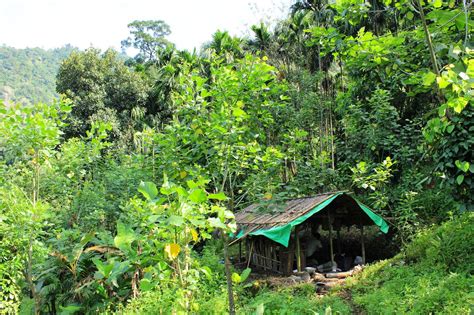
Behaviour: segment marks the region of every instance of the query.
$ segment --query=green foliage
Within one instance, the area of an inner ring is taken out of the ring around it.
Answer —
[[[353,183],[356,188],[365,190],[369,192],[368,198],[373,205],[379,209],[384,209],[388,204],[387,188],[389,181],[392,176],[393,170],[392,168],[395,163],[389,156],[379,165],[369,166],[363,161],[358,163],[355,167],[350,169],[353,173],[352,177]]]
[[[368,99],[366,104],[362,104],[350,105],[343,122],[346,135],[345,139],[347,146],[343,149],[349,161],[365,156],[369,158],[375,156],[378,161],[382,161],[386,156],[398,153],[401,144],[396,136],[400,129],[399,120],[399,115],[396,108],[391,103],[391,98],[389,92],[382,90],[376,90],[372,96]]]
[[[416,314],[429,312],[464,313],[469,313],[471,302],[468,292],[472,290],[472,279],[461,274],[446,274],[437,270],[432,267],[428,268],[401,266],[387,268],[373,277],[374,280],[365,281],[359,284],[367,286],[376,285],[377,290],[365,290],[359,287],[358,293],[355,297],[355,301],[366,308],[368,312],[375,314],[394,314],[403,313]],[[376,284],[386,282],[383,284]]]
[[[6,290],[2,290],[6,295],[0,295],[1,300],[9,303],[5,306],[16,310],[16,299],[20,269],[18,265],[21,263],[26,264],[24,274],[35,303],[35,310],[39,312],[41,301],[40,291],[42,286],[41,282],[36,285],[33,265],[36,260],[41,260],[44,256],[44,245],[42,241],[45,234],[44,230],[49,226],[48,219],[53,216],[46,201],[42,200],[41,187],[43,168],[48,165],[54,148],[59,142],[62,133],[60,129],[64,125],[62,120],[71,109],[69,102],[58,102],[50,106],[43,104],[22,107],[18,105],[7,107],[0,101],[0,148],[4,148],[5,156],[12,164],[16,162],[16,166],[24,173],[25,181],[23,185],[12,182],[4,183],[0,188],[0,235],[3,239],[8,237],[16,241],[10,241],[7,247],[2,248],[0,265],[5,265],[10,260],[14,262],[9,268],[1,266],[2,273],[9,285]]]
[[[213,234],[235,231],[234,213],[247,204],[263,199],[262,205],[277,205],[289,197],[353,188],[366,202],[391,218],[394,233],[391,244],[407,246],[399,257],[369,267],[351,284],[354,300],[346,302],[335,294],[319,299],[310,285],[254,292],[259,284],[249,281],[251,270],[230,270],[237,310],[242,313],[353,313],[354,301],[371,313],[460,313],[467,312],[472,290],[472,215],[457,216],[458,212],[472,207],[472,77],[472,50],[468,48],[472,24],[471,12],[452,1],[416,2],[384,0],[369,3],[357,1],[296,1],[289,16],[271,29],[262,24],[252,27],[255,37],[249,41],[218,30],[200,54],[179,51],[164,38],[171,32],[163,21],[135,21],[129,25],[131,35],[122,46],[140,50],[136,58],[127,60],[110,50],[103,53],[95,49],[72,53],[60,66],[56,91],[69,97],[74,107],[66,100],[48,105],[0,105],[0,312],[73,313],[117,312],[130,313],[221,313],[228,308],[222,240],[213,239]],[[456,217],[437,228],[423,230],[452,216]],[[13,53],[0,49],[9,61]],[[0,86],[9,84],[0,77]]]
[[[474,60],[472,56],[472,51],[466,48],[466,52],[462,52],[458,46],[451,53],[455,58],[456,62],[445,67],[441,75],[436,77],[436,82],[447,101],[438,108],[438,117],[430,119],[424,133],[425,137],[433,147],[436,169],[441,172],[445,183],[454,187],[458,199],[461,203],[460,210],[474,210],[474,201],[470,192],[474,189],[474,183],[472,179],[472,170],[470,166],[473,160],[472,151],[473,140],[471,133],[474,128],[473,108],[474,102],[472,95],[474,71]]]
[[[63,102],[58,102],[52,105],[40,104],[29,106],[25,106],[15,105],[7,107],[2,103],[0,103],[0,145],[4,150],[4,157],[8,160],[30,161],[34,165],[43,163],[51,154],[52,149],[59,143],[62,132],[60,128],[64,126],[63,120],[71,109],[70,103],[67,101]]]
[[[22,230],[16,227],[24,227],[29,223],[27,219],[19,215],[22,211],[24,206],[28,206],[27,202],[25,198],[19,199],[1,188],[0,193],[0,286],[2,289],[0,295],[0,312],[5,313],[17,313],[19,307],[21,296],[20,297],[23,263],[25,259],[28,245],[28,241]]]
[[[230,208],[234,208],[238,195],[252,193],[252,187],[245,187],[247,177],[267,168],[278,158],[278,148],[266,147],[267,135],[274,124],[273,113],[285,104],[279,97],[285,90],[285,86],[275,79],[274,68],[259,58],[248,56],[244,59],[227,64],[219,56],[214,56],[210,61],[210,78],[202,76],[197,69],[190,69],[182,72],[179,80],[181,88],[174,96],[175,111],[173,121],[155,138],[159,146],[159,166],[173,179],[184,180],[195,174],[202,174],[211,180],[212,191],[217,193],[224,192],[230,199]]]

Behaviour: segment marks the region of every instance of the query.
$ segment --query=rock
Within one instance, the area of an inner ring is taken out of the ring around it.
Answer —
[[[323,274],[315,272],[313,276],[313,280],[317,282],[319,281],[323,281],[325,280],[325,276]]]
[[[306,267],[305,270],[311,275],[313,275],[315,273],[316,269],[317,268],[311,267]]]
[[[303,277],[301,277],[304,282],[309,282],[311,281],[311,277],[309,273],[303,273],[305,274],[301,276]]]
[[[307,282],[309,282],[311,279],[310,274],[307,272],[298,272],[297,271],[296,276],[300,277],[302,281]]]
[[[317,282],[315,288],[317,293],[320,293],[324,291],[324,286],[326,285],[322,282]]]
[[[289,280],[295,283],[301,282],[302,280],[302,278],[298,276],[294,275],[292,275],[288,277]]]

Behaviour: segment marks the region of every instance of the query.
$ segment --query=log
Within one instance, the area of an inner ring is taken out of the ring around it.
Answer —
[[[350,276],[352,276],[353,272],[352,271],[348,271],[346,272],[342,272],[328,273],[325,275],[327,279],[328,278],[335,278],[342,279],[346,278]]]
[[[337,280],[339,281],[329,282],[325,282],[324,284],[324,288],[330,288],[335,287],[335,286],[344,284],[344,280]]]
[[[326,280],[325,279],[325,278],[324,274],[318,273],[316,272],[313,276],[313,280],[317,282],[322,281]]]

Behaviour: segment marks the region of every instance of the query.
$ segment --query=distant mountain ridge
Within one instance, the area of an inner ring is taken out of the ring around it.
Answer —
[[[40,102],[49,102],[58,97],[56,90],[56,77],[61,61],[68,57],[71,52],[78,49],[70,45],[59,48],[45,50],[41,48],[31,48],[19,49],[3,45],[0,48],[0,99],[2,99],[7,103],[18,103],[28,104]]]

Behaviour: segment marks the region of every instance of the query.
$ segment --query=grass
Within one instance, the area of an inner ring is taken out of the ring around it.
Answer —
[[[335,314],[351,314],[351,307],[344,299],[338,296],[334,295],[322,297],[318,297],[315,293],[315,289],[314,284],[303,284],[287,288],[283,288],[273,291],[264,289],[255,296],[247,300],[245,305],[237,312],[241,314],[324,314],[330,310]]]
[[[474,253],[474,213],[469,213],[419,234],[403,252],[391,259],[382,261],[368,267],[358,276],[348,281],[347,286],[344,290],[350,290],[354,303],[362,308],[369,314],[426,314],[431,313],[454,314],[471,314],[474,310]]]

